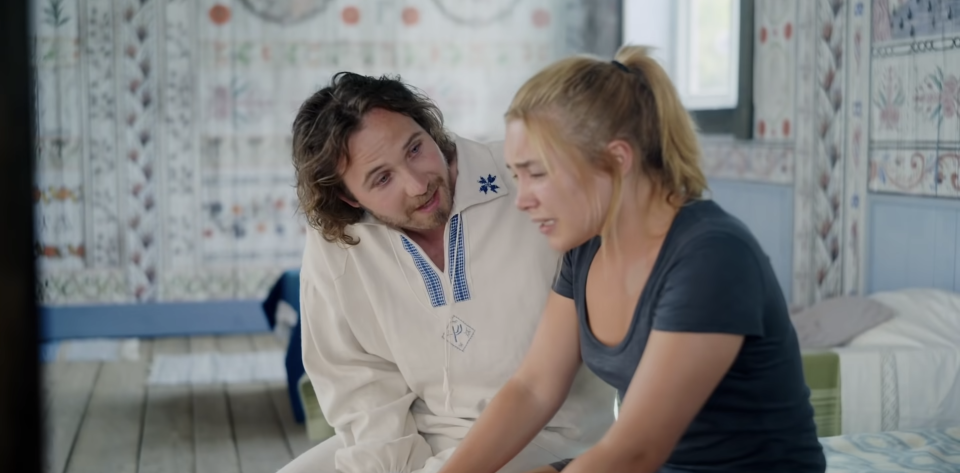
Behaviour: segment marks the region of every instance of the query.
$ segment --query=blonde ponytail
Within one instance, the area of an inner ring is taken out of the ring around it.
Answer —
[[[707,186],[706,179],[700,167],[700,159],[701,153],[695,124],[681,102],[674,86],[665,71],[649,54],[649,49],[644,46],[623,46],[617,53],[615,59],[629,69],[637,72],[645,84],[651,91],[655,102],[660,131],[660,144],[663,167],[662,183],[671,194],[679,195],[687,199],[699,199]]]
[[[642,173],[664,190],[671,201],[680,203],[700,198],[707,187],[705,177],[700,167],[700,150],[694,123],[680,101],[676,91],[665,71],[647,52],[647,47],[625,46],[618,51],[615,62],[588,56],[574,56],[557,61],[532,77],[517,92],[505,116],[506,120],[522,120],[533,145],[539,150],[549,172],[552,158],[564,160],[580,175],[583,185],[590,187],[590,180],[585,178],[591,169],[608,173],[613,178],[613,199],[603,224],[602,236],[607,237],[615,226],[622,183],[617,162],[607,150],[607,145],[614,140],[622,140],[630,144],[640,164],[632,167],[632,172]]]

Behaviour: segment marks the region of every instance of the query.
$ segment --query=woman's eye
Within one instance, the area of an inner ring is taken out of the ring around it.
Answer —
[[[376,185],[380,186],[386,184],[389,180],[389,176],[388,174],[384,174],[379,178],[377,179],[376,184]]]

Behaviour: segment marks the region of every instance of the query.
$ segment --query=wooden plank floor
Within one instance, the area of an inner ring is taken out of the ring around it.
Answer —
[[[43,405],[47,428],[46,473],[273,473],[316,443],[307,439],[305,426],[294,422],[285,384],[281,382],[168,386],[150,386],[146,384],[153,355],[212,352],[231,353],[283,350],[273,334],[216,337],[168,338],[141,341],[140,359],[136,361],[90,362],[55,362],[44,365]]]

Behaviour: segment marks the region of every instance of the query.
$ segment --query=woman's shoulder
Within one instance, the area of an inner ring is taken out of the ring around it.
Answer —
[[[759,244],[749,228],[739,219],[726,211],[715,202],[711,200],[703,200],[690,203],[683,208],[678,216],[681,220],[676,227],[671,237],[679,253],[684,253],[690,251],[696,251],[705,247],[716,247],[716,249],[725,249],[738,246],[740,250],[759,251]]]

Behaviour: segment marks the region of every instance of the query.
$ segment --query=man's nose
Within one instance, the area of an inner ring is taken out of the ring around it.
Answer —
[[[412,197],[421,196],[426,193],[429,187],[429,178],[425,175],[413,172],[407,172],[405,187],[408,195]]]

